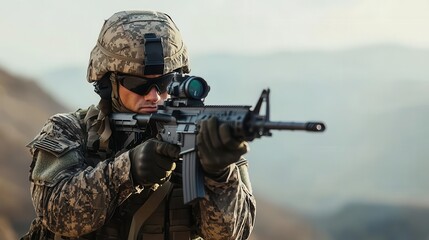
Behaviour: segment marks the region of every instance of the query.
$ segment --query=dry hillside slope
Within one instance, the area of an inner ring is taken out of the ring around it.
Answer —
[[[8,225],[12,226],[19,235],[25,232],[34,214],[30,199],[28,177],[28,171],[31,159],[28,150],[25,146],[39,131],[49,116],[57,112],[63,112],[67,110],[64,107],[59,105],[56,101],[39,88],[35,82],[12,75],[2,70],[0,70],[0,162],[0,216],[3,234]],[[10,232],[7,236],[11,236]]]

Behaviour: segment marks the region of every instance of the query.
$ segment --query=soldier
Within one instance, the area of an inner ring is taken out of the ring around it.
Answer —
[[[101,99],[98,105],[66,114],[56,114],[49,119],[37,137],[29,144],[33,157],[30,173],[32,201],[37,215],[24,239],[142,239],[146,240],[169,239],[248,239],[254,224],[256,206],[248,176],[246,160],[241,156],[247,152],[247,143],[233,139],[229,128],[218,124],[216,117],[203,121],[197,137],[197,146],[201,164],[205,174],[205,197],[187,205],[183,204],[178,146],[170,144],[151,138],[130,149],[118,149],[118,136],[110,129],[109,114],[113,112],[134,112],[144,114],[155,112],[167,97],[166,87],[176,73],[190,73],[187,51],[177,27],[166,13],[147,11],[128,11],[117,13],[105,21],[96,44],[90,55],[87,78],[94,86]]]

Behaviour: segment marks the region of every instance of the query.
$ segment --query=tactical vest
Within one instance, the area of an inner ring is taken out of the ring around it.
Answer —
[[[171,177],[170,181],[172,184],[166,196],[162,199],[157,208],[147,219],[139,230],[137,239],[148,240],[180,240],[199,239],[195,234],[196,230],[191,205],[183,205],[183,193],[181,183],[181,163],[176,163],[176,168]],[[112,240],[127,239],[133,217],[136,212],[146,202],[153,192],[148,188],[137,194],[133,194],[123,203],[118,207],[103,227],[94,232],[81,237],[83,239],[95,239]],[[116,152],[122,152],[125,150],[111,149],[108,143],[101,143],[102,136],[106,130],[100,125],[104,123],[100,119],[100,110],[93,106],[85,110],[79,110],[76,114],[80,121],[82,129],[87,132],[87,146],[86,157],[88,165],[95,166],[98,162],[114,156]]]

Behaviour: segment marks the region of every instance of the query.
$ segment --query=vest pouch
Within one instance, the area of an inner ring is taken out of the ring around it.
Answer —
[[[144,240],[164,240],[164,235],[163,233],[159,234],[151,234],[145,233],[143,234],[141,239]]]
[[[170,225],[169,232],[170,240],[186,240],[191,239],[192,214],[192,210],[190,206],[183,203],[183,188],[176,188],[172,190],[172,191],[169,203],[169,219]]]

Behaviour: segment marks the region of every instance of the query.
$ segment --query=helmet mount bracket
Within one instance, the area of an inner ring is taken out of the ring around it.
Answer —
[[[162,42],[162,38],[158,37],[153,33],[145,33],[144,36],[145,58],[144,56],[144,74],[147,75],[154,75],[163,74],[164,68],[164,58]]]

